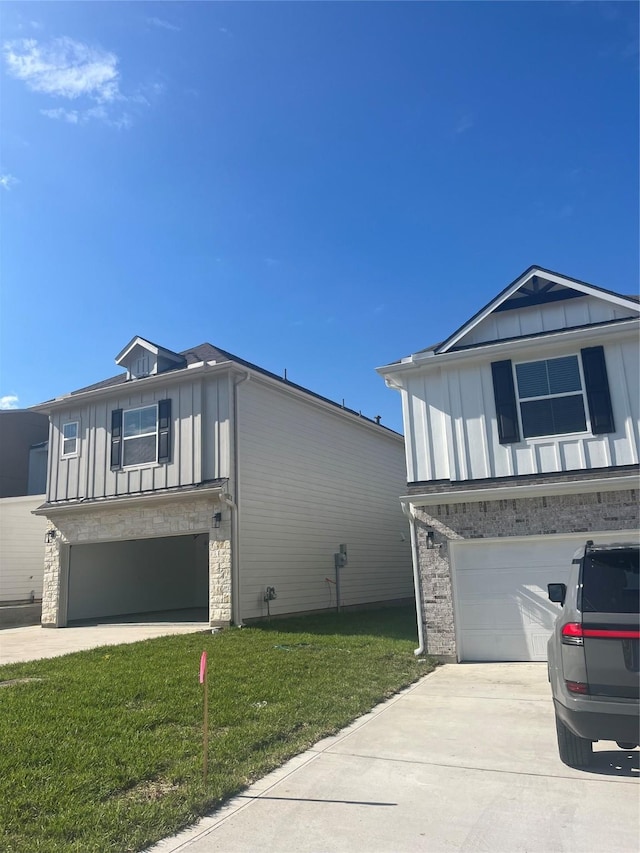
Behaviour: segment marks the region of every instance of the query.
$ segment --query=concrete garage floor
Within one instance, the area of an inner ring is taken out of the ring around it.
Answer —
[[[196,609],[188,611],[168,611],[160,613],[136,614],[117,617],[107,620],[87,620],[75,623],[66,628],[43,628],[38,625],[0,630],[0,664],[20,662],[55,657],[74,652],[102,646],[136,642],[155,637],[174,634],[192,633],[210,630],[206,609]]]
[[[557,756],[553,711],[544,664],[473,664],[444,666],[335,736],[324,740],[186,831],[153,847],[153,853],[254,853],[397,853],[463,851],[490,853],[589,853],[637,853],[640,838],[639,751],[625,753],[608,743],[597,743],[594,765],[588,772],[569,769]]]

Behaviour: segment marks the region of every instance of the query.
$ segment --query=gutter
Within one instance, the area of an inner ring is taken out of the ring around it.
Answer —
[[[415,521],[414,508],[406,498],[401,498],[401,507],[410,524],[410,535],[412,559],[414,587],[414,592],[416,607],[417,624],[418,634],[418,646],[414,651],[414,655],[417,657],[424,654],[425,648],[424,625],[423,619],[424,615],[420,583],[417,541],[417,536],[415,526]]]

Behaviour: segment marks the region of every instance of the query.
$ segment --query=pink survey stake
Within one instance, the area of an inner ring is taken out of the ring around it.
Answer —
[[[203,651],[201,656],[200,667],[200,671],[199,680],[201,684],[204,683],[206,671],[207,663],[207,652]]]

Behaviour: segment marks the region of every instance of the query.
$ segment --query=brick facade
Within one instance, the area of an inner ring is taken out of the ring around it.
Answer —
[[[230,624],[231,618],[231,523],[228,510],[222,514],[222,522],[219,528],[212,527],[212,515],[221,508],[212,498],[199,495],[177,500],[150,500],[143,504],[92,507],[55,513],[48,520],[48,533],[45,551],[42,611],[42,626],[47,627],[59,627],[66,624],[66,601],[63,593],[66,588],[70,545],[209,532],[209,618],[212,625]]]
[[[586,540],[589,531],[637,530],[640,525],[637,488],[625,490],[543,496],[529,498],[432,505],[415,509],[421,590],[427,652],[448,661],[456,660],[452,579],[448,544],[451,540],[543,535],[584,532]],[[428,531],[433,531],[433,543],[427,541]]]

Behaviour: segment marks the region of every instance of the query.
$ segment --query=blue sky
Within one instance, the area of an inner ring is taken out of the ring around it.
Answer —
[[[401,430],[400,401],[373,369],[444,338],[533,263],[627,294],[638,288],[638,5],[612,2],[410,3],[4,3],[0,8],[3,45],[0,198],[2,220],[0,405],[28,406],[115,374],[114,356],[136,333],[177,351],[207,341],[334,399]]]

